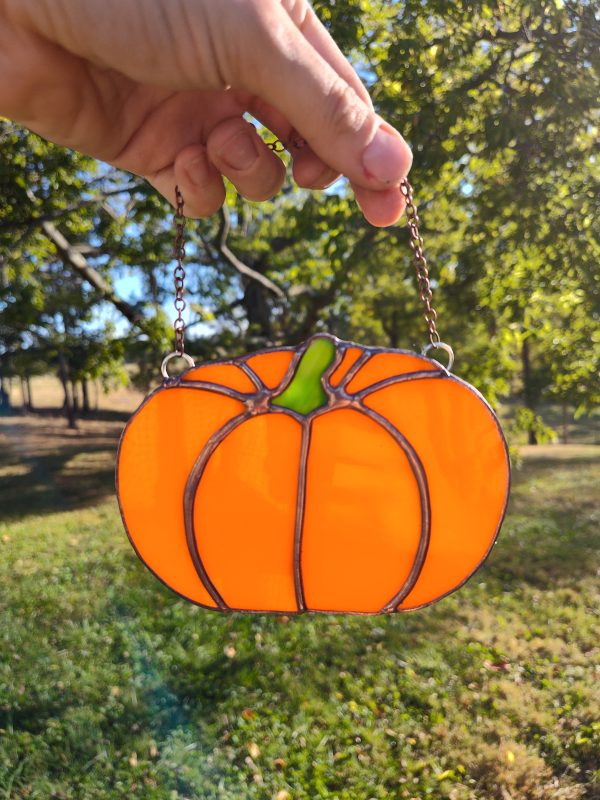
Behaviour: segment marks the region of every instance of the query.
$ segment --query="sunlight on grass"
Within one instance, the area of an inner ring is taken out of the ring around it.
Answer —
[[[28,475],[31,471],[31,467],[24,464],[12,464],[4,467],[0,466],[0,478],[6,479],[7,478],[19,478]]]

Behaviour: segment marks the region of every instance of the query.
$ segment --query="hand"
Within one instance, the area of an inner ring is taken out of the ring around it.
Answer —
[[[247,111],[287,144],[300,136],[308,144],[300,150],[289,145],[293,158],[293,176],[298,185],[319,190],[345,174],[367,219],[376,226],[393,225],[405,207],[398,185],[410,168],[412,153],[398,132],[376,115],[366,89],[305,0],[39,0],[0,0],[0,112],[48,139],[143,176],[173,203],[175,183],[182,189],[188,216],[205,217],[220,209],[225,197],[222,175],[230,179],[244,197],[257,201],[273,197],[284,183],[285,167],[242,116]]]

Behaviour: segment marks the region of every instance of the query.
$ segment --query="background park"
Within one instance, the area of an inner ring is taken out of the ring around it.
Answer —
[[[598,545],[600,457],[599,136],[600,22],[597,5],[587,0],[441,1],[315,0],[313,6],[367,83],[378,112],[404,133],[415,155],[412,174],[443,338],[457,353],[455,372],[481,390],[501,415],[511,448],[514,482],[508,517],[488,563],[463,589],[423,611],[388,618],[220,616],[197,609],[166,589],[139,563],[123,532],[114,495],[114,457],[120,430],[147,390],[158,383],[160,359],[172,349],[173,209],[143,180],[47,142],[4,119],[0,124],[0,798],[203,800],[245,798],[356,800],[599,800],[600,794],[600,558]],[[344,179],[321,193],[300,190],[290,181],[274,201],[252,204],[230,191],[221,213],[187,225],[188,349],[199,361],[302,340],[318,330],[370,344],[419,349],[426,339],[405,223],[381,230],[364,222]]]

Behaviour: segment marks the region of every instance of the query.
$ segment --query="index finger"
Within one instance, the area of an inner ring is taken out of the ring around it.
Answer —
[[[293,21],[309,43],[353,89],[365,104],[373,108],[373,104],[369,93],[355,70],[339,48],[323,24],[308,3],[304,2],[301,7],[302,11],[298,17],[298,6],[294,5],[295,13],[290,15]],[[286,1],[282,0],[285,8]]]
[[[279,110],[324,163],[365,189],[378,190],[399,185],[410,169],[412,155],[410,149],[398,131],[381,119],[353,88],[309,42],[279,5],[271,2],[257,7],[256,37],[263,56],[252,69],[235,77],[241,86]],[[282,14],[274,12],[277,6]]]

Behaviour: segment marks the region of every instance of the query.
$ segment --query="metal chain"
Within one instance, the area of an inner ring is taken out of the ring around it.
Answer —
[[[441,339],[436,326],[437,313],[431,304],[433,300],[426,257],[423,249],[424,243],[419,231],[419,218],[416,206],[413,199],[413,188],[406,178],[400,183],[400,189],[406,201],[406,211],[410,237],[410,245],[413,251],[418,284],[419,294],[425,309],[423,316],[427,324],[429,335],[430,344],[434,347],[441,343]]]
[[[175,295],[174,305],[177,315],[173,324],[175,340],[175,353],[182,358],[185,352],[185,333],[186,325],[182,315],[187,305],[184,296],[184,283],[186,275],[182,262],[186,255],[184,238],[185,224],[185,218],[183,213],[184,205],[184,200],[178,186],[175,187],[176,208],[174,220],[176,231],[173,256],[177,262],[173,272]]]
[[[425,309],[423,316],[426,322],[431,346],[435,347],[442,341],[436,326],[437,313],[432,304],[433,299],[429,276],[427,261],[423,250],[424,244],[419,231],[419,217],[413,197],[413,188],[407,179],[403,179],[400,185],[400,189],[406,201],[406,211],[410,237],[410,243],[414,256],[419,293]],[[268,143],[268,147],[275,152],[281,152],[287,148],[286,144],[277,139]],[[292,147],[301,148],[306,144],[303,139],[297,138],[291,141]]]
[[[420,218],[413,197],[413,188],[407,179],[403,179],[400,185],[400,190],[406,201],[406,211],[410,237],[410,245],[413,251],[420,299],[424,305],[425,311],[423,315],[428,329],[430,345],[435,348],[442,342],[436,325],[437,313],[432,304],[433,299],[427,262],[423,249],[424,245],[419,229]],[[186,327],[182,314],[187,305],[184,296],[184,280],[186,275],[182,262],[185,257],[184,230],[185,226],[185,218],[183,214],[184,200],[179,188],[175,186],[176,206],[175,220],[176,232],[174,256],[178,262],[174,270],[175,299],[174,304],[177,315],[173,325],[175,334],[175,352],[182,357],[185,351],[184,336]],[[274,152],[281,152],[289,146],[277,139],[266,144]],[[305,146],[305,140],[297,137],[291,140],[291,145],[299,149]]]
[[[285,143],[278,139],[270,142],[266,142],[267,146],[275,153],[282,152],[291,147],[289,146],[299,149],[303,148],[306,144],[306,141],[300,137],[296,137],[291,139],[289,143]]]

